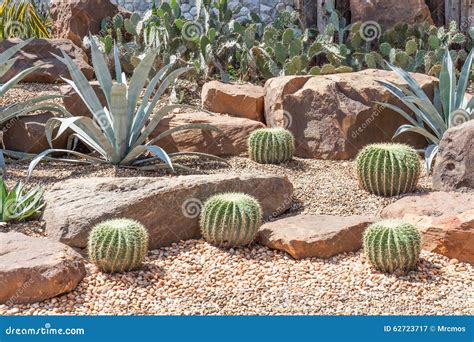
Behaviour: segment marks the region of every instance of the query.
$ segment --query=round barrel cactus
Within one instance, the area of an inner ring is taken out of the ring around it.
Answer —
[[[148,249],[148,233],[145,227],[140,223],[136,221],[128,219],[113,219],[99,223],[93,228],[90,234],[88,244],[88,251],[90,260],[103,272],[110,273],[130,271],[139,268],[147,253]]]
[[[279,164],[291,160],[293,156],[295,148],[294,138],[292,133],[286,129],[282,128],[262,128],[254,131],[250,136],[248,142],[248,151],[250,159],[262,164]]]
[[[381,143],[369,145],[362,149],[357,157],[357,173],[360,186],[373,194],[384,196],[393,196],[408,192],[412,192],[416,188],[420,175],[420,164],[417,152],[412,148],[407,145],[391,143]]]
[[[258,230],[261,225],[262,211],[259,203],[254,197],[241,193],[225,193],[212,196],[206,202],[202,210],[200,220],[201,232],[206,241],[217,246],[228,247],[235,247],[247,245],[253,242]]]
[[[404,271],[408,271],[414,269],[418,261],[421,248],[421,237],[416,227],[406,222],[397,220],[385,220],[370,225],[365,231],[363,237],[363,247],[366,255],[373,266],[379,271],[391,273],[397,270]]]

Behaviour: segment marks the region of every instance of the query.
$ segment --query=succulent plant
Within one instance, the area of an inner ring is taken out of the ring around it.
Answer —
[[[90,260],[103,272],[110,273],[131,271],[139,268],[147,253],[148,249],[148,233],[145,227],[140,223],[136,221],[128,219],[112,219],[100,223],[93,228],[90,234],[88,244],[88,251]]]
[[[393,196],[412,191],[416,188],[420,174],[420,166],[418,156],[415,150],[407,145],[391,143],[380,143],[366,146],[360,152],[357,157],[357,173],[360,186],[366,190],[374,194],[384,196]]]
[[[295,147],[293,134],[286,129],[278,127],[274,128],[264,128],[255,130],[250,136],[248,140],[248,152],[251,159],[259,163],[266,164],[279,164],[291,160],[294,153]]]
[[[259,202],[253,197],[249,195],[241,193],[226,193],[215,195],[208,199],[204,205],[201,215],[200,222],[201,232],[206,241],[213,244],[224,247],[233,247],[244,246],[252,243],[262,222],[262,211]]]
[[[421,248],[421,239],[420,234],[415,226],[404,221],[392,220],[386,220],[371,224],[365,231],[363,237],[363,245],[364,251],[371,264],[379,271],[391,273],[398,270],[407,272],[414,269],[418,261]]]

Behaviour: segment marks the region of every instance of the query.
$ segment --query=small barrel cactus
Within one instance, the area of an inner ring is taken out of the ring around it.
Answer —
[[[364,233],[363,240],[364,251],[371,264],[379,271],[391,273],[397,270],[404,271],[408,271],[414,269],[418,261],[421,248],[421,237],[416,227],[403,221],[391,220],[385,220],[370,225]]]
[[[241,193],[226,193],[213,196],[207,200],[202,210],[200,220],[201,232],[206,241],[215,245],[225,247],[233,247],[244,246],[252,243],[262,222],[262,211],[259,203],[254,197]]]
[[[248,142],[248,150],[250,158],[255,161],[262,164],[277,164],[291,160],[293,156],[295,148],[294,138],[292,133],[286,129],[282,128],[264,128],[255,130],[250,136]]]
[[[139,268],[148,251],[148,233],[145,227],[140,223],[136,221],[128,219],[113,219],[99,223],[94,227],[90,234],[88,244],[88,251],[90,260],[97,265],[100,270],[107,273],[124,272],[133,270]]]
[[[383,143],[369,145],[362,149],[357,157],[357,173],[360,186],[373,194],[384,196],[393,196],[412,191],[416,188],[420,174],[420,165],[418,156],[415,150],[409,146],[402,144]]]

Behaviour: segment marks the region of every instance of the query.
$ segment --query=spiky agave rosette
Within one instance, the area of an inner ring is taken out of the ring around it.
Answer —
[[[228,247],[235,247],[247,245],[253,242],[258,230],[262,223],[262,210],[258,200],[249,195],[241,193],[225,193],[212,196],[206,202],[202,210],[200,220],[201,232],[206,241],[217,246]]]
[[[88,244],[88,251],[90,260],[103,272],[110,273],[131,271],[140,267],[148,251],[148,233],[145,227],[140,223],[136,221],[128,219],[113,219],[100,223],[95,226],[90,234]]]
[[[248,142],[248,151],[250,159],[262,164],[277,164],[292,160],[295,148],[294,138],[292,133],[286,129],[282,128],[262,128],[254,131],[250,136]]]
[[[371,264],[379,271],[391,273],[397,270],[406,272],[415,268],[418,261],[421,248],[421,237],[416,227],[409,223],[399,220],[384,220],[370,225],[366,230],[363,237],[363,245],[364,251]]]
[[[360,186],[373,194],[384,196],[393,196],[413,191],[416,187],[420,176],[420,164],[417,152],[408,145],[391,143],[370,144],[361,150],[357,157],[357,174]]]

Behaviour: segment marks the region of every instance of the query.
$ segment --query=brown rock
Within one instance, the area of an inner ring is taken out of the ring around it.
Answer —
[[[45,64],[44,66],[29,74],[22,80],[25,82],[34,82],[47,83],[62,82],[61,77],[70,78],[68,70],[65,64],[58,60],[54,55],[62,56],[61,50],[71,57],[89,81],[93,76],[93,69],[88,63],[88,58],[82,49],[73,44],[70,40],[64,39],[34,39],[15,55],[17,59],[13,66],[0,80],[0,82],[4,82],[15,76],[23,70],[39,64]],[[18,43],[20,39],[7,39],[0,42],[0,52]]]
[[[406,123],[401,115],[374,103],[376,101],[401,105],[401,103],[376,81],[383,80],[400,85],[405,83],[393,72],[369,69],[359,72],[319,76],[280,77],[268,80],[265,86],[266,101],[265,106],[265,114],[266,122],[271,126],[283,125],[295,134],[296,156],[306,158],[337,159],[349,159],[355,157],[359,150],[367,144],[379,142],[390,142],[394,133],[399,126]],[[429,96],[433,95],[436,79],[422,74],[414,74],[415,78]],[[397,141],[408,143],[420,148],[427,144],[423,138],[414,134],[407,134],[400,137]]]
[[[263,87],[250,84],[233,84],[216,81],[211,81],[203,85],[201,97],[203,107],[212,112],[221,113],[243,118],[259,121],[263,121],[264,113],[264,91]]]
[[[46,122],[51,118],[56,116],[50,112],[44,112],[37,114],[33,114],[12,119],[8,122],[2,125],[3,139],[3,144],[7,150],[37,154],[47,149],[51,148],[47,140],[45,130]],[[53,147],[56,148],[63,149],[67,147],[68,134],[63,134],[57,139],[53,140]]]
[[[66,1],[60,0],[52,0],[50,4],[50,13],[54,24],[53,31],[53,35],[57,37],[69,39],[78,46],[82,46],[83,38],[89,34],[89,32],[93,35],[98,33],[101,29],[101,23],[104,18],[111,17],[119,13],[119,8],[108,0],[70,0]]]
[[[71,248],[63,244],[42,238],[36,238],[13,232],[0,233],[0,289],[0,304],[29,303],[45,300],[73,290],[83,278],[86,273],[82,257]]]
[[[178,151],[185,152],[200,152],[212,154],[218,156],[233,156],[247,154],[247,140],[250,134],[256,129],[265,127],[262,123],[252,120],[221,115],[213,115],[202,112],[174,114],[164,117],[157,128],[149,137],[152,138],[169,129],[185,124],[195,123],[200,124],[210,124],[216,127],[222,131],[224,135],[218,132],[208,130],[194,129],[176,132],[169,136],[159,140],[156,144],[169,153]]]
[[[81,116],[92,117],[91,113],[81,98],[77,93],[71,86],[66,84],[61,86],[60,89],[61,95],[63,95],[63,102],[65,109],[69,111],[73,116]],[[100,85],[98,81],[91,81],[90,83],[93,89],[97,95],[103,107],[108,105],[107,104],[104,93],[102,91]]]
[[[433,171],[433,189],[448,191],[463,188],[474,188],[474,119],[461,125],[448,129],[444,134],[440,142],[438,153],[436,157],[436,162]]]
[[[258,235],[259,242],[268,247],[274,249],[282,250],[287,252],[296,259],[300,259],[309,257],[328,258],[341,253],[356,251],[362,247],[362,234],[366,227],[374,221],[373,217],[357,216],[344,217],[325,215],[297,215],[264,224],[260,229]]]
[[[433,24],[429,8],[424,0],[406,0],[402,1],[384,0],[373,0],[369,1],[363,0],[350,0],[351,18],[353,23],[359,21],[365,22],[370,21],[375,22],[386,28],[394,25],[400,22],[405,22],[411,24],[418,22],[423,22],[427,21]]]
[[[293,187],[286,177],[276,176],[237,176],[217,175],[204,175],[182,176],[170,178],[139,177],[129,178],[94,178],[69,180],[58,184],[45,194],[46,207],[43,217],[46,223],[46,232],[49,237],[75,247],[86,247],[88,235],[94,225],[106,219],[124,217],[138,220],[146,226],[150,235],[150,248],[155,248],[183,240],[200,237],[198,218],[201,204],[212,195],[222,192],[243,192],[254,196],[260,201],[265,217],[269,217],[275,212],[283,212],[291,206]]]
[[[422,248],[426,250],[434,252],[469,263],[474,264],[474,192],[465,193],[457,192],[433,192],[429,193],[413,195],[407,196],[386,207],[380,215],[384,218],[396,218],[405,220],[417,226],[422,235]]]

